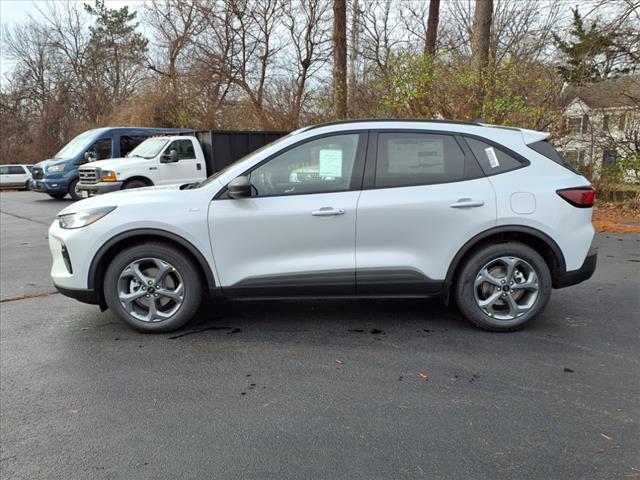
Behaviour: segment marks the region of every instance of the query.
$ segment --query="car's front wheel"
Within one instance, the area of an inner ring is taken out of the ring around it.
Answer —
[[[460,309],[467,319],[480,328],[493,331],[512,331],[520,328],[535,318],[545,307],[550,297],[552,281],[549,269],[545,261],[535,250],[524,244],[515,242],[509,242],[484,247],[478,250],[469,257],[463,266],[455,286],[455,298]]]
[[[107,305],[123,320],[133,328],[142,332],[168,332],[178,329],[189,321],[200,306],[203,288],[197,268],[188,256],[176,248],[160,243],[143,243],[124,250],[117,254],[106,270],[104,281],[104,294]]]

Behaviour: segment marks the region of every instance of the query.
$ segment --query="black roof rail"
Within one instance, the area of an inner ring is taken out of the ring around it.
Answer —
[[[453,124],[476,126],[480,126],[480,124],[476,122],[472,122],[455,120],[433,119],[415,119],[407,118],[403,119],[391,118],[362,118],[358,119],[352,119],[327,122],[306,127],[305,130],[309,130],[322,127],[329,126],[353,123],[389,122],[411,122],[430,123]]]

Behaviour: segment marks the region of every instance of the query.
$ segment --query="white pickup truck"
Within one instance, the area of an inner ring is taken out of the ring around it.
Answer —
[[[149,138],[141,143],[124,157],[91,162],[79,169],[79,178],[78,189],[82,197],[86,197],[118,190],[156,185],[183,183],[192,183],[204,180],[207,176],[207,171],[204,153],[198,140],[192,136],[163,136]]]
[[[209,131],[197,131],[194,135],[178,135],[153,137],[145,140],[123,158],[108,159],[90,162],[79,169],[79,180],[77,187],[81,196],[85,197],[125,189],[157,185],[182,184],[199,182],[249,153],[287,134],[281,131],[234,131],[213,130]]]

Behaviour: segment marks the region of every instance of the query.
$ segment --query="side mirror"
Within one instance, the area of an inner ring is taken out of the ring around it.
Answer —
[[[97,157],[95,152],[93,151],[88,151],[84,153],[84,161],[80,160],[79,163],[83,163],[95,161]]]
[[[178,155],[177,150],[173,149],[167,154],[162,155],[161,159],[161,163],[174,163],[178,162]]]
[[[230,198],[235,199],[250,197],[252,187],[249,178],[245,176],[239,176],[232,180],[227,186],[228,190],[228,194]]]

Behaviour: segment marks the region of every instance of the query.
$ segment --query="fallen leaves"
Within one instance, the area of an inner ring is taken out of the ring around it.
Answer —
[[[419,375],[420,378],[425,381],[428,381],[429,377],[429,375],[425,372],[420,372]]]
[[[343,360],[338,358],[338,359],[335,360],[335,363],[340,365],[344,364],[344,361]]]
[[[613,438],[604,433],[601,432],[600,435],[607,440],[611,441],[612,439],[613,441]]]

